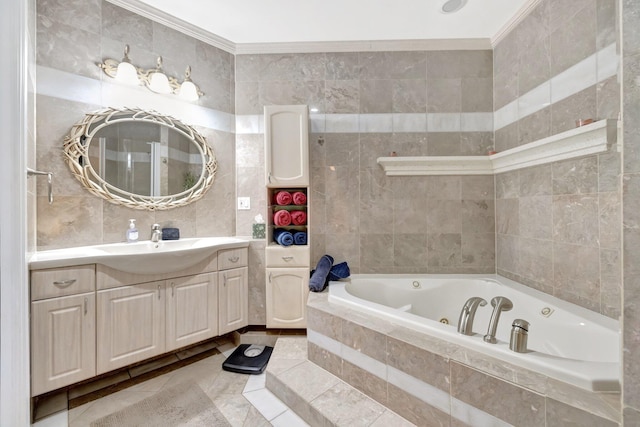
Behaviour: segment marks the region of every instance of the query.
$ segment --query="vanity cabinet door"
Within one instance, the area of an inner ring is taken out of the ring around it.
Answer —
[[[293,268],[289,269],[281,268],[266,268],[266,306],[267,328],[306,328],[306,306],[309,289],[308,285],[309,275],[309,270],[306,268]]]
[[[35,396],[92,377],[96,375],[95,349],[95,294],[89,293],[43,300],[31,303],[31,395]]]
[[[308,109],[306,105],[273,105],[264,107],[265,135],[266,185],[270,187],[293,186],[304,186],[309,185],[308,134]]]
[[[101,374],[160,354],[165,351],[165,281],[114,288],[97,292],[97,373]]]
[[[248,268],[245,267],[218,272],[220,285],[219,290],[219,317],[220,335],[239,329],[248,325]]]
[[[209,273],[189,277],[167,280],[167,288],[166,351],[174,350],[218,335],[218,298],[217,273]]]

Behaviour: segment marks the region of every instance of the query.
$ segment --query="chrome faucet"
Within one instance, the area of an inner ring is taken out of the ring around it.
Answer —
[[[491,316],[487,333],[483,338],[485,342],[493,344],[497,343],[495,336],[499,319],[502,311],[508,311],[512,309],[513,305],[511,301],[506,297],[498,296],[491,299],[491,304],[494,308]]]
[[[162,232],[160,229],[160,225],[158,224],[154,224],[152,225],[151,238],[151,242],[158,242],[163,239],[162,238]]]
[[[464,305],[461,311],[459,318],[457,329],[458,333],[466,335],[472,335],[473,322],[476,310],[477,310],[478,306],[484,306],[488,303],[483,298],[477,297],[472,297],[467,300]]]

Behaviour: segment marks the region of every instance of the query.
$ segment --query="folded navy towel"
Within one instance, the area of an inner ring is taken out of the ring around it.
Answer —
[[[283,246],[289,246],[293,244],[294,242],[293,234],[285,229],[276,229],[273,234],[274,238],[275,241],[279,244]]]
[[[311,291],[316,292],[321,292],[325,288],[328,283],[328,276],[331,268],[333,264],[333,258],[329,255],[324,255],[318,262],[315,270],[313,271],[309,280],[309,287]]]
[[[350,270],[347,262],[342,262],[331,267],[328,277],[329,281],[335,281],[346,278],[350,276]]]
[[[296,245],[306,245],[307,243],[307,233],[303,231],[300,231],[293,233],[294,243]]]

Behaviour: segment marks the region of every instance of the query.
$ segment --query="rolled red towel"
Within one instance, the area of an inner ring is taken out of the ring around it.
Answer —
[[[291,222],[295,225],[302,225],[306,224],[307,218],[307,214],[303,211],[292,211],[290,215],[291,217]]]
[[[276,212],[275,212],[273,217],[274,225],[279,226],[286,226],[291,224],[292,218],[289,212],[285,210],[280,210]]]
[[[295,192],[292,194],[293,202],[296,205],[302,205],[306,204],[307,199],[306,195],[302,192],[298,191],[299,192]]]
[[[288,205],[292,203],[293,199],[291,194],[287,191],[279,191],[276,195],[275,199],[277,204],[280,205]]]

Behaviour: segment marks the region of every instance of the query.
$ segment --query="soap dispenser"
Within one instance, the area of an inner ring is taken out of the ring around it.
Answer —
[[[139,234],[135,224],[136,219],[130,219],[129,227],[126,232],[126,234],[127,242],[131,243],[132,242],[136,242],[138,239],[138,234]]]

